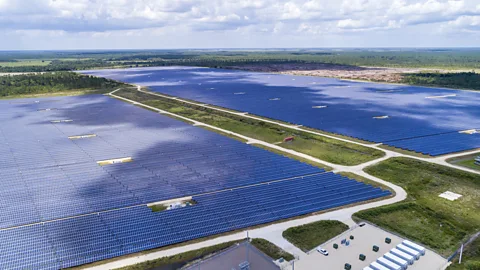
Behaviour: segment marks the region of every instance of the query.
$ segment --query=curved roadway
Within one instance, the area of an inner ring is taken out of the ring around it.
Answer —
[[[250,115],[247,113],[235,112],[207,105],[180,99],[176,97],[167,96],[142,90],[141,86],[137,86],[137,90],[144,93],[199,106],[239,116],[257,120],[325,137],[379,150],[385,153],[384,157],[353,166],[347,166],[330,163],[308,155],[236,133],[172,113],[125,98],[115,95],[119,88],[107,95],[165,114],[191,122],[197,126],[203,126],[244,139],[250,144],[258,144],[316,162],[333,168],[333,172],[351,172],[389,187],[395,192],[394,196],[388,199],[363,204],[297,219],[277,223],[248,231],[249,236],[253,238],[264,238],[298,257],[303,257],[305,253],[284,239],[281,234],[288,228],[322,220],[338,220],[350,226],[356,224],[352,219],[352,215],[359,211],[396,203],[405,200],[408,195],[403,188],[366,173],[363,169],[393,157],[406,157],[466,171],[471,173],[480,174],[480,172],[448,163],[446,160],[455,157],[476,153],[480,153],[479,149],[472,151],[454,154],[433,158],[423,158],[404,154],[381,148],[378,144],[367,144],[317,132],[305,129],[300,126],[291,125]],[[230,235],[217,237],[206,241],[168,249],[134,257],[129,257],[104,264],[87,268],[96,270],[105,269],[113,269],[177,254],[230,241],[246,238],[247,231],[242,231]]]

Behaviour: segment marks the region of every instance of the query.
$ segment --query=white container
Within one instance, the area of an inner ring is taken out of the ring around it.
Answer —
[[[408,240],[405,240],[401,243],[404,245],[420,252],[422,256],[425,255],[426,251],[427,250],[423,247],[419,245]]]
[[[398,244],[396,248],[402,251],[415,257],[416,261],[417,260],[420,258],[421,254],[420,252],[402,244]]]
[[[391,270],[402,270],[402,266],[396,264],[386,259],[386,258],[381,257],[377,259],[377,262],[382,265]]]
[[[414,263],[415,259],[415,257],[400,250],[396,248],[394,248],[389,252],[396,256],[400,258],[406,260],[411,266]]]
[[[396,264],[401,266],[402,268],[402,270],[404,270],[408,268],[409,262],[391,253],[386,253],[383,257],[388,260]]]
[[[370,265],[370,269],[371,268],[375,270],[389,270],[389,269],[380,264],[376,262],[372,262]]]

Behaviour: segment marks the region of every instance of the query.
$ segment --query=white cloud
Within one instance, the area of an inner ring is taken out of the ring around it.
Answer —
[[[451,30],[456,30],[460,29],[460,30],[469,32],[471,31],[480,33],[480,16],[463,16],[458,18],[454,21],[450,22],[448,26]]]
[[[280,42],[280,35],[287,35],[289,40],[302,44],[314,35],[322,36],[328,34],[341,36],[348,32],[385,32],[392,31],[403,36],[426,28],[429,34],[436,33],[445,37],[454,31],[467,33],[478,31],[478,16],[480,16],[480,5],[477,0],[316,0],[150,0],[0,0],[0,32],[11,32],[19,36],[43,31],[50,33],[61,33],[64,39],[80,36],[113,40],[122,36],[140,36],[155,32],[156,36],[168,33],[187,37],[207,31],[212,35],[222,35],[234,41],[233,35],[240,32],[245,37],[251,33],[252,37],[257,33],[262,33],[263,37],[255,39],[250,38],[251,48],[263,44],[259,41],[276,36]],[[433,27],[436,31],[429,31],[427,27]]]

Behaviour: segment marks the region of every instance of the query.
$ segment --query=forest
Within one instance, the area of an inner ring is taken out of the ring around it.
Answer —
[[[5,97],[35,94],[42,94],[78,90],[111,90],[125,85],[124,84],[103,78],[83,75],[71,72],[54,72],[50,73],[0,76],[0,97]]]
[[[158,50],[146,51],[142,50],[136,51],[82,51],[76,52],[72,51],[26,52],[0,52],[0,72],[34,72],[78,70],[99,68],[149,66],[182,65],[214,67],[225,67],[242,65],[286,63],[319,63],[361,66],[430,68],[472,70],[480,68],[480,49],[470,49],[295,49],[273,50]],[[6,63],[31,59],[51,61],[48,65],[39,66],[19,65],[10,66]]]
[[[461,88],[475,90],[480,90],[480,74],[472,72],[448,73],[440,73],[423,73],[403,74],[402,82],[406,84],[414,85],[435,86],[439,86],[449,88]]]
[[[480,90],[480,48],[467,48],[463,49],[279,49],[271,50],[265,49],[221,50],[139,50],[89,51],[20,51],[0,52],[0,73],[49,72],[112,68],[148,67],[159,66],[200,66],[216,68],[229,68],[234,67],[240,69],[245,65],[254,66],[281,64],[294,64],[298,66],[305,64],[327,64],[331,65],[405,68],[427,68],[441,71],[421,71],[414,73],[402,74],[396,82],[414,85],[421,85]]]

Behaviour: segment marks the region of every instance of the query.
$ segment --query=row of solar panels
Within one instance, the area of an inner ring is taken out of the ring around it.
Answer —
[[[233,173],[212,175],[213,172],[200,174],[189,171],[189,175],[178,175],[176,171],[171,171],[168,176],[158,172],[154,173],[149,172],[151,176],[144,176],[132,174],[128,177],[124,177],[114,171],[111,172],[115,179],[110,178],[104,173],[100,176],[91,177],[89,181],[85,181],[76,177],[72,177],[67,173],[63,175],[52,174],[34,179],[26,178],[23,183],[17,180],[18,186],[9,186],[10,189],[0,191],[3,202],[10,207],[1,212],[2,226],[6,227],[23,224],[27,222],[35,222],[111,209],[195,194],[275,180],[321,172],[321,170],[304,164],[292,164],[291,160],[279,157],[278,163],[285,163],[284,167],[274,167],[270,170],[259,171],[255,173],[256,169],[252,169],[247,174],[242,167],[237,168],[238,176]],[[78,188],[82,184],[88,187],[86,189]],[[11,216],[16,212],[20,212],[24,214]],[[215,164],[207,164],[204,166],[212,166]],[[136,173],[137,169],[131,172]]]
[[[60,98],[50,103],[46,100],[29,104],[15,104],[0,102],[0,107],[4,113],[5,124],[1,125],[0,148],[2,152],[1,163],[0,199],[6,207],[0,214],[0,228],[4,228],[135,205],[270,181],[323,172],[323,170],[269,152],[131,105],[102,96],[92,97]],[[130,155],[134,162],[101,167],[97,163],[99,158],[117,158]],[[67,138],[73,134],[85,134],[96,131],[97,136],[73,140]],[[38,109],[55,105],[57,110],[39,112]],[[50,122],[55,119],[72,119],[67,122]]]
[[[413,150],[426,155],[435,156],[443,155],[448,153],[465,151],[477,148],[480,148],[480,133],[470,134],[465,134],[457,132],[451,133],[410,139],[388,142],[385,144],[398,148],[406,150]]]
[[[196,205],[178,209],[159,212],[153,212],[147,207],[141,206],[112,211],[30,226],[0,231],[0,245],[7,247],[0,250],[0,269],[24,269],[29,266],[35,269],[53,269],[64,268],[177,243],[283,219],[389,195],[389,192],[360,183],[332,173],[311,176],[195,197]]]
[[[152,68],[119,70],[114,72],[98,70],[84,72],[127,82],[149,86],[155,91],[187,99],[289,122],[378,143],[382,142],[390,145],[391,141],[414,140],[428,135],[435,138],[427,144],[407,142],[397,144],[410,150],[435,155],[472,149],[480,147],[479,135],[474,138],[464,134],[451,139],[441,135],[480,127],[480,108],[476,105],[480,100],[480,94],[471,92],[408,86],[397,86],[367,83],[349,82],[328,78],[297,76],[290,76],[242,72],[233,72],[226,70],[197,68],[186,69],[180,67],[173,69]],[[388,118],[375,118],[380,116],[388,116]]]

